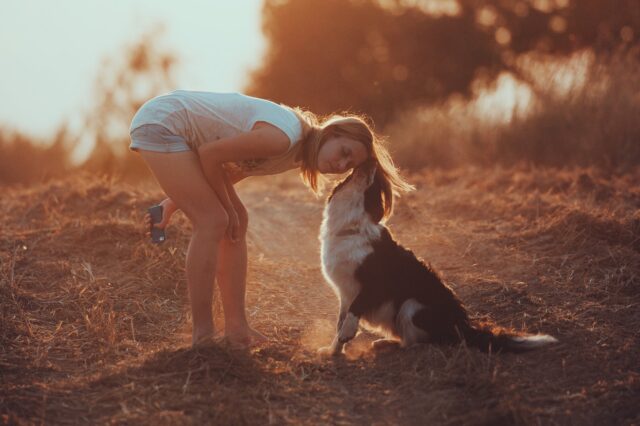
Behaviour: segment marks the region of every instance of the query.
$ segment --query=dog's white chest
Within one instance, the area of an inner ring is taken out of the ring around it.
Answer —
[[[327,236],[322,239],[321,245],[322,271],[327,281],[334,289],[334,290],[339,297],[344,303],[344,299],[352,301],[359,292],[360,285],[355,278],[355,271],[363,261],[372,251],[370,244],[363,238],[358,235],[350,235],[346,237],[337,237]]]
[[[332,286],[342,303],[350,304],[360,291],[360,285],[355,278],[355,272],[362,263],[373,251],[371,244],[371,230],[356,221],[350,228],[346,227],[329,215],[338,213],[326,209],[320,235],[322,272],[328,283]]]
[[[325,206],[320,233],[322,271],[326,280],[332,287],[339,298],[342,305],[349,305],[360,291],[360,284],[355,277],[356,270],[373,251],[372,242],[380,236],[380,229],[378,225],[372,222],[364,209],[363,193],[346,187]]]

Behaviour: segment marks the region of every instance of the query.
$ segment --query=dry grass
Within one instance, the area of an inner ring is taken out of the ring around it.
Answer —
[[[640,172],[608,177],[591,170],[560,171],[547,169],[485,170],[462,169],[412,175],[419,190],[401,200],[390,226],[400,240],[443,272],[478,319],[494,321],[504,326],[555,334],[562,344],[525,355],[487,355],[468,348],[422,346],[400,351],[374,353],[367,349],[373,335],[359,334],[344,359],[322,360],[315,356],[315,349],[330,342],[337,301],[319,273],[317,233],[322,206],[290,175],[240,184],[240,193],[250,211],[248,307],[251,322],[271,339],[270,344],[244,353],[221,346],[192,350],[188,346],[189,321],[183,263],[190,230],[187,220],[179,213],[168,232],[169,242],[159,247],[148,243],[140,223],[145,208],[161,196],[154,187],[135,187],[82,175],[29,188],[12,188],[3,194],[0,248],[0,413],[5,424],[141,423],[146,424],[372,424],[635,424],[639,423],[640,368],[638,360],[640,317]]]

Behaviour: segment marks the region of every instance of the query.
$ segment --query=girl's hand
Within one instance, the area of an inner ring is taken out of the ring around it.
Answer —
[[[237,242],[239,238],[239,230],[240,224],[238,215],[235,209],[231,209],[226,213],[228,214],[229,222],[227,230],[227,238],[232,242]]]
[[[172,215],[174,214],[177,209],[177,205],[169,198],[168,198],[159,203],[163,208],[163,214],[161,222],[155,224],[152,226],[159,228],[164,229],[168,224]],[[150,215],[146,212],[144,219],[147,225],[147,229],[150,229],[151,225],[151,219]],[[148,230],[147,234],[151,233]]]

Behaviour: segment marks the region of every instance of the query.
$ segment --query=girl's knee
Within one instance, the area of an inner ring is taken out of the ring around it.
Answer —
[[[217,241],[223,238],[227,230],[229,223],[228,215],[224,211],[214,215],[210,213],[206,215],[203,215],[192,218],[192,223],[194,228],[194,232],[197,232],[201,234],[205,234],[210,238]]]

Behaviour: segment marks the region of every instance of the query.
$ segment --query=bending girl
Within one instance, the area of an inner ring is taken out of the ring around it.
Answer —
[[[212,302],[214,280],[219,284],[225,318],[225,336],[232,343],[244,346],[264,340],[264,336],[250,327],[245,315],[245,298],[247,263],[246,233],[248,222],[247,211],[235,191],[234,184],[248,176],[271,175],[298,168],[306,185],[317,194],[321,185],[319,174],[342,174],[368,160],[376,161],[385,181],[386,197],[391,208],[392,192],[411,190],[411,186],[402,179],[382,143],[363,119],[357,116],[333,116],[321,122],[313,113],[236,93],[220,93],[185,91],[179,90],[151,99],[142,106],[132,120],[130,149],[140,153],[168,198],[163,201],[163,220],[157,226],[163,228],[177,209],[182,210],[191,222],[193,230],[186,257],[186,275],[192,314],[192,345],[207,341],[213,336]]]

